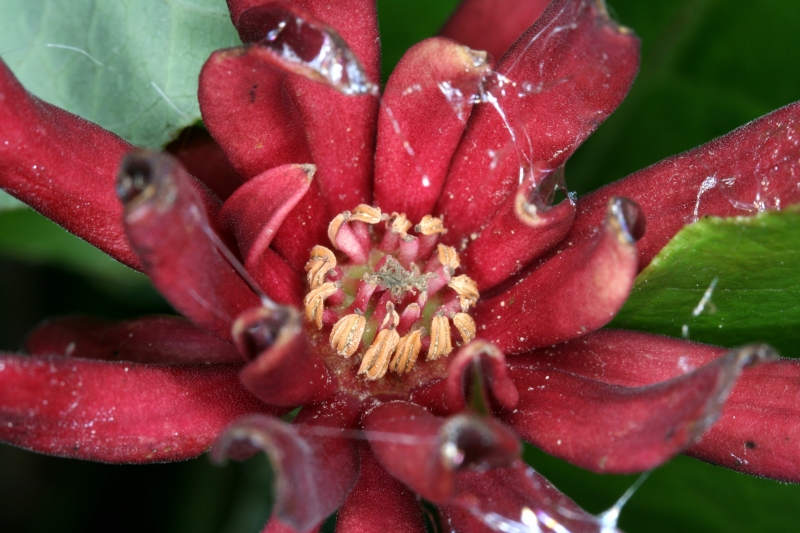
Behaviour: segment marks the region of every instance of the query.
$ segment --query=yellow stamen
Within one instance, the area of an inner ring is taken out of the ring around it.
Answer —
[[[442,356],[446,356],[452,352],[452,346],[450,334],[450,326],[447,317],[442,315],[438,315],[433,317],[431,324],[431,340],[426,360],[435,360]]]
[[[452,317],[453,323],[459,332],[464,344],[467,344],[475,338],[476,332],[476,325],[473,318],[469,315],[465,313],[458,313]]]
[[[394,212],[396,213],[392,213],[391,220],[390,228],[392,232],[402,234],[400,235],[405,235],[412,225],[410,221],[407,219],[405,214],[401,214]]]
[[[324,309],[324,301],[338,291],[338,287],[332,282],[326,282],[308,293],[304,299],[305,313],[307,320],[314,322],[319,330],[322,326]]]
[[[358,348],[366,326],[366,320],[362,315],[356,314],[350,314],[342,318],[333,326],[330,337],[330,343],[332,348],[336,350],[338,354],[347,357],[352,356]]]
[[[470,307],[475,305],[479,297],[477,286],[474,280],[465,275],[460,275],[453,278],[448,282],[448,286],[455,290],[459,297],[461,307],[464,312]]]
[[[415,230],[424,235],[443,234],[447,233],[447,229],[444,228],[442,219],[428,215],[424,215],[419,224],[416,225]]]
[[[364,204],[361,204],[355,208],[351,214],[349,221],[360,221],[372,225],[376,224],[382,220],[381,209]]]
[[[451,275],[460,265],[460,259],[456,250],[452,247],[441,244],[437,245],[437,252],[438,258],[441,264],[449,268]]]
[[[390,361],[390,369],[394,372],[401,374],[409,371],[414,365],[422,347],[421,341],[421,337],[424,332],[422,329],[417,329],[404,336],[400,339],[396,349],[394,358]]]
[[[328,238],[335,248],[336,246],[336,237],[340,228],[344,222],[348,220],[350,216],[350,211],[346,211],[333,218],[329,225],[328,230]]]
[[[310,288],[315,289],[324,283],[329,272],[336,267],[337,263],[334,253],[329,249],[323,246],[317,245],[312,249],[310,260],[305,264],[305,269],[308,273],[307,278]]]
[[[399,341],[399,335],[394,328],[381,330],[366,353],[363,359],[358,374],[366,374],[366,379],[375,380],[384,376],[388,368],[389,362],[392,355],[394,353]]]

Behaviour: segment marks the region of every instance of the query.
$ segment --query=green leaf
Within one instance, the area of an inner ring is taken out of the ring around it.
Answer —
[[[800,503],[800,487],[748,476],[685,457],[679,456],[654,471],[623,508],[619,525],[627,533],[705,533],[709,532],[750,533],[757,531],[784,532],[795,531],[797,527],[797,510]],[[618,476],[594,474],[547,455],[527,445],[524,453],[526,461],[577,502],[591,512],[599,513],[609,508],[639,476]]]
[[[47,101],[99,124],[135,144],[150,147],[161,147],[169,141],[178,130],[199,120],[199,107],[197,99],[197,79],[201,66],[213,50],[238,45],[239,41],[230,19],[224,0],[140,1],[136,0],[0,0],[0,54],[28,90]]]
[[[8,194],[1,190],[0,191],[0,213],[10,210],[18,209],[27,207],[26,205]]]
[[[731,347],[755,341],[769,342],[787,356],[800,356],[797,349],[800,338],[800,281],[797,268],[800,263],[800,210],[794,209],[781,212],[767,212],[751,217],[720,218],[709,217],[683,228],[637,277],[630,298],[610,326],[658,333]]]
[[[738,3],[721,0],[609,0],[609,9],[616,20],[633,29],[642,40],[641,69],[629,95],[619,108],[576,153],[567,164],[567,183],[571,190],[583,194],[670,156],[704,143],[756,118],[794,101],[800,100],[800,55],[794,52],[800,48],[800,4],[783,0],[756,0]]]

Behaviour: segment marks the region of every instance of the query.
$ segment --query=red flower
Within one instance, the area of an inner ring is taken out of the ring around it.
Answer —
[[[204,122],[212,136],[174,150],[192,175],[172,156],[139,151],[102,129],[30,96],[0,64],[0,186],[126,264],[146,272],[165,297],[188,319],[153,317],[118,324],[78,316],[45,324],[28,338],[28,354],[0,357],[0,439],[43,453],[112,462],[173,461],[199,455],[216,440],[214,456],[240,458],[261,449],[269,453],[279,473],[279,495],[268,531],[310,531],[339,507],[338,531],[423,531],[424,524],[416,494],[436,504],[449,528],[479,532],[502,522],[543,530],[598,531],[604,522],[583,512],[520,462],[518,435],[553,454],[596,472],[633,472],[653,468],[680,451],[748,473],[790,481],[800,480],[800,456],[795,448],[800,366],[757,345],[733,351],[639,333],[601,329],[624,303],[636,275],[692,216],[741,214],[736,207],[757,197],[767,209],[799,201],[800,105],[790,105],[700,148],[665,161],[579,200],[551,204],[567,157],[624,98],[638,67],[638,41],[630,31],[613,23],[599,0],[518,2],[516,9],[544,14],[529,30],[514,25],[526,17],[492,18],[489,0],[466,0],[444,30],[445,37],[425,40],[407,52],[377,99],[378,56],[375,8],[370,1],[352,0],[336,11],[317,1],[288,4],[230,0],[231,14],[246,46],[214,53],[201,71],[199,95]],[[731,190],[698,192],[709,175],[735,178]],[[292,425],[277,417],[303,405]],[[744,367],[766,360],[770,363],[746,371],[730,393]],[[779,397],[760,393],[767,388],[784,391]]]

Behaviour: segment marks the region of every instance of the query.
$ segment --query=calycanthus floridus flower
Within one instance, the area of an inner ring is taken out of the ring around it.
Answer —
[[[751,474],[795,482],[800,479],[800,457],[796,448],[800,367],[759,344],[732,350],[628,331],[601,330],[626,300],[635,276],[692,216],[736,216],[744,202],[775,209],[799,201],[800,105],[790,105],[691,152],[666,160],[576,201],[572,197],[554,205],[567,158],[625,96],[638,68],[638,39],[610,19],[601,0],[561,0],[517,3],[536,23],[526,31],[519,22],[483,16],[491,1],[466,0],[437,37],[419,43],[402,58],[379,98],[376,6],[365,0],[329,9],[326,2],[271,3],[229,0],[232,19],[245,45],[213,53],[201,71],[199,96],[204,123],[213,138],[184,146],[173,156],[134,149],[117,136],[28,95],[4,64],[0,73],[0,186],[130,267],[141,270],[184,317],[150,317],[119,323],[84,317],[59,318],[36,329],[27,340],[27,354],[0,357],[0,439],[42,453],[109,462],[155,462],[190,458],[210,449],[217,461],[266,451],[278,474],[277,501],[266,531],[313,531],[338,508],[337,531],[425,531],[419,496],[435,504],[446,531],[614,531],[617,524],[585,513],[521,461],[518,437],[586,469],[626,474],[651,469],[680,452]],[[709,174],[735,177],[727,189],[697,193]],[[279,417],[302,406],[291,424]],[[780,396],[761,393],[779,387]]]

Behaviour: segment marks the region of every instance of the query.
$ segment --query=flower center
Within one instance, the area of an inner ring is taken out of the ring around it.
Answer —
[[[328,236],[337,253],[323,246],[315,246],[306,267],[309,291],[304,300],[306,318],[320,330],[330,327],[329,344],[340,357],[349,358],[357,353],[362,359],[357,373],[372,381],[383,378],[389,370],[402,375],[412,370],[420,353],[426,351],[425,361],[434,361],[451,353],[453,348],[453,325],[458,334],[456,342],[466,344],[474,338],[476,326],[468,311],[479,299],[476,283],[466,275],[454,275],[461,263],[454,248],[439,243],[439,236],[447,231],[440,220],[427,214],[411,231],[412,225],[402,213],[385,214],[375,207],[360,205],[351,212],[347,211],[335,217],[329,225]]]

